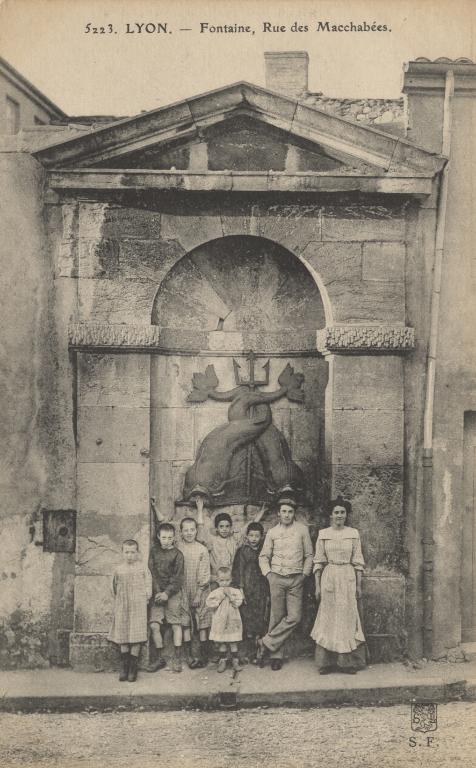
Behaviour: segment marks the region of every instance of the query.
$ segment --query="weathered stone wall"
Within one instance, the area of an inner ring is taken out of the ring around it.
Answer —
[[[461,641],[461,601],[464,601],[466,618],[470,622],[471,600],[475,600],[475,582],[471,585],[471,576],[462,582],[461,559],[471,557],[469,550],[461,550],[462,540],[472,539],[472,557],[474,563],[474,498],[465,500],[463,488],[463,451],[464,413],[476,411],[476,376],[474,330],[476,326],[476,266],[474,245],[476,212],[476,188],[473,170],[476,162],[476,139],[471,129],[476,119],[475,99],[456,93],[453,104],[454,111],[445,245],[441,296],[434,418],[434,461],[433,492],[435,553],[434,576],[434,656],[440,656]]]
[[[66,469],[68,455],[74,454],[72,413],[73,391],[70,386],[64,393],[62,371],[69,366],[66,340],[55,333],[53,268],[44,221],[43,195],[45,182],[42,167],[27,154],[12,153],[0,155],[2,183],[0,192],[2,269],[1,296],[2,319],[1,370],[2,417],[0,429],[2,446],[0,509],[1,530],[0,545],[0,666],[47,666],[49,658],[61,662],[61,647],[56,630],[72,628],[74,558],[71,554],[43,552],[42,510],[75,509],[74,465]]]
[[[78,322],[150,324],[157,291],[183,255],[211,241],[237,235],[263,238],[284,247],[300,259],[320,289],[324,307],[321,323],[404,325],[406,319],[404,278],[408,211],[399,199],[358,202],[354,200],[269,199],[210,195],[206,196],[140,195],[62,202],[62,233],[56,245],[59,279],[69,285],[71,315]],[[73,658],[79,661],[96,653],[102,665],[104,652],[100,632],[106,631],[111,611],[110,576],[123,536],[136,535],[146,542],[149,485],[148,432],[151,428],[150,490],[168,510],[180,496],[184,470],[192,463],[199,441],[214,426],[226,420],[226,407],[218,403],[188,407],[185,402],[193,371],[213,362],[225,387],[231,383],[230,359],[223,356],[221,335],[241,346],[245,339],[232,324],[229,334],[215,334],[221,356],[178,355],[151,356],[149,404],[149,356],[117,353],[109,355],[81,354],[78,358],[78,429],[79,541]],[[375,658],[396,658],[406,645],[404,633],[403,480],[403,365],[400,356],[346,356],[341,354],[330,357],[331,375],[327,386],[324,473],[334,490],[347,494],[354,500],[354,521],[361,529],[369,568],[365,584],[367,629]],[[312,476],[313,451],[322,443],[323,406],[322,397],[313,417],[284,402],[273,405],[276,422],[289,439],[297,462],[307,463],[307,475]],[[181,277],[184,319],[190,315],[195,283],[205,279],[192,268]],[[207,300],[213,322],[201,319],[197,326],[210,332],[228,304],[221,293],[221,302]],[[316,495],[317,522],[326,524],[323,503],[330,490],[321,480]],[[292,358],[296,369],[323,371],[328,362]],[[174,304],[180,321],[180,297],[175,295]],[[280,358],[272,360],[273,371],[285,363]],[[179,337],[168,329],[172,349]]]

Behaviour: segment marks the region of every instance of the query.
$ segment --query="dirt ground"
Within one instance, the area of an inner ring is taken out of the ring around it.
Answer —
[[[410,724],[410,705],[374,708],[310,709],[306,710],[265,708],[227,712],[180,711],[176,712],[89,712],[70,714],[0,714],[0,767],[39,766],[61,768],[144,768],[161,765],[165,768],[289,768],[413,768],[473,768],[476,764],[476,704],[458,702],[438,706],[438,730],[428,734],[413,733]]]

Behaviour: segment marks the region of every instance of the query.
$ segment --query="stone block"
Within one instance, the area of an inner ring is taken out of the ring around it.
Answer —
[[[113,540],[109,534],[109,532],[101,534],[79,536],[77,540],[76,563],[76,576],[94,575],[110,577],[114,570],[121,561],[121,542],[117,533],[117,529],[114,521],[109,520],[107,515],[101,520],[104,530],[110,527],[111,521],[114,526],[115,539]],[[84,535],[86,534],[89,522],[86,518],[82,526]],[[133,538],[132,533],[127,537]],[[94,526],[97,527],[97,520]]]
[[[405,580],[403,576],[385,577],[365,576],[363,580],[363,629],[370,647],[372,661],[395,661],[403,655],[406,647],[405,616]]]
[[[56,255],[55,274],[55,278],[61,278],[78,277],[78,244],[76,240],[71,240],[69,241],[62,241],[57,244],[57,248],[55,250]]]
[[[121,559],[121,544],[126,539],[134,539],[138,542],[141,553],[147,553],[149,544],[149,526],[150,518],[149,511],[140,513],[121,514],[120,510],[106,511],[98,510],[90,512],[83,512],[78,519],[78,538],[76,564],[76,572],[82,574],[111,574],[117,564]]]
[[[150,372],[151,358],[149,354],[101,354],[81,352],[78,355],[78,401],[80,406],[115,406],[133,408],[148,408],[150,399]],[[159,359],[166,359],[153,357],[152,363]]]
[[[367,243],[363,244],[362,276],[364,280],[373,280],[389,282],[403,282],[405,275],[405,246],[402,242],[386,243]]]
[[[82,237],[79,241],[79,276],[82,278],[103,278],[112,279],[118,276],[119,268],[119,244],[117,240],[102,238],[98,240],[87,240]]]
[[[75,670],[83,672],[110,672],[119,668],[119,651],[115,645],[107,640],[107,632],[74,632],[70,634],[69,651],[70,664]]]
[[[192,381],[193,373],[199,370],[198,358],[194,357],[175,355],[159,355],[151,357],[151,374],[150,395],[152,408],[157,409],[163,407],[177,407],[186,405],[187,397],[192,389]]]
[[[319,448],[320,442],[318,414],[311,410],[293,410],[290,415],[291,436],[290,445],[292,457],[296,461],[311,459],[319,460]]]
[[[88,201],[83,201],[79,203],[78,220],[78,237],[98,241],[105,235],[104,228],[105,218],[108,207],[108,203],[103,203]]]
[[[77,575],[75,581],[75,607],[74,632],[108,632],[112,623],[114,599],[112,589],[112,579],[110,575],[104,576],[96,574],[93,575]]]
[[[329,364],[327,360],[323,358],[304,358],[299,364],[299,369],[305,376],[303,387],[305,395],[304,408],[319,409],[324,408],[326,390],[329,378]]]
[[[333,409],[366,410],[403,410],[403,362],[401,357],[387,355],[383,356],[359,355],[350,356],[336,355],[333,360]]]
[[[140,516],[148,519],[149,511],[149,475],[148,460],[141,463],[78,463],[78,493],[80,512],[78,516],[78,533],[82,533],[82,520],[86,514],[90,513],[94,515],[113,514],[119,517]],[[98,532],[102,533],[103,529],[99,526]]]
[[[177,240],[186,252],[206,242],[223,236],[223,231],[220,217],[207,215],[200,216],[196,215],[177,215],[163,214],[162,221],[162,238],[165,240]]]
[[[359,465],[401,465],[403,461],[403,412],[399,411],[373,410],[334,410],[332,430],[333,436],[333,446],[332,455],[334,464]]]
[[[149,408],[131,408],[112,406],[81,406],[78,410],[78,461],[83,462],[98,462],[102,463],[117,462],[122,463],[143,462],[149,455],[150,413]]]
[[[362,278],[362,244],[354,242],[323,242],[313,241],[308,243],[302,254],[303,259],[313,270],[317,271],[325,285],[330,287],[335,284],[351,285],[360,282]]]
[[[326,208],[323,213],[322,220],[322,240],[353,241],[404,241],[406,232],[405,218],[395,216],[394,211],[386,209],[380,209],[373,211],[364,208],[360,211],[357,209],[349,211],[345,209],[339,210]]]
[[[153,426],[151,437],[151,454],[153,461],[176,460],[193,460],[193,407],[173,407],[171,408],[157,408],[151,417]]]
[[[151,280],[158,286],[169,271],[184,254],[184,250],[176,240],[150,240],[136,239],[126,240],[122,239],[119,244],[118,270],[121,277],[127,279]]]
[[[259,232],[261,236],[273,240],[297,254],[302,252],[310,241],[321,240],[321,206],[315,204],[299,205],[284,205],[276,204],[259,209]]]
[[[246,348],[244,341],[244,334],[240,331],[210,331],[208,334],[208,344],[210,351],[214,352],[221,351],[234,351]]]
[[[334,321],[338,323],[381,323],[388,324],[405,322],[405,288],[403,282],[384,282],[371,280],[352,283],[341,281],[328,286],[328,293],[332,305]]]
[[[172,516],[175,505],[176,498],[174,494],[174,469],[172,461],[154,461],[150,463],[150,496],[155,498],[157,508],[167,521]]]
[[[157,288],[155,283],[130,280],[80,279],[78,288],[79,310],[79,321],[94,322],[122,323],[135,325],[142,324],[150,325],[152,308]]]
[[[161,216],[160,212],[152,210],[149,208],[119,207],[107,206],[104,212],[102,223],[102,233],[104,237],[122,239],[158,239],[161,235]]]
[[[352,514],[349,525],[357,527],[360,532],[365,561],[369,569],[406,570],[406,561],[402,548],[403,498],[403,468],[399,466],[332,466],[332,498],[341,495],[352,503]]]
[[[174,501],[183,499],[183,489],[185,477],[186,472],[190,465],[190,461],[174,461],[172,464],[173,491]]]
[[[223,236],[238,235],[250,235],[255,233],[252,230],[252,206],[250,202],[245,201],[236,202],[232,207],[227,206],[220,214]]]
[[[166,520],[171,520],[175,523],[175,512],[176,502],[182,501],[184,480],[187,469],[191,466],[192,461],[164,461],[151,463],[151,495],[155,496],[158,507],[165,516]],[[180,505],[179,509],[183,512],[182,517],[186,514],[186,506]],[[195,514],[195,506],[193,510]]]

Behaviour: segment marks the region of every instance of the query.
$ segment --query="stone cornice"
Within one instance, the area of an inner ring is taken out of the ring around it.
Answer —
[[[410,327],[386,325],[375,325],[369,326],[348,325],[344,326],[333,326],[327,327],[317,332],[317,350],[323,354],[336,352],[347,353],[381,353],[390,352],[397,353],[411,351],[414,347],[415,340],[414,335],[414,329]]]
[[[385,325],[359,326],[331,326],[317,331],[242,332],[188,331],[163,328],[156,326],[97,323],[71,323],[68,330],[69,348],[79,350],[156,351],[165,354],[171,354],[225,356],[242,354],[251,348],[256,350],[258,354],[277,357],[319,355],[333,353],[400,353],[414,349],[414,328]]]
[[[119,190],[142,189],[171,190],[187,192],[206,192],[210,191],[231,192],[338,192],[347,193],[355,191],[372,194],[400,194],[421,197],[429,196],[432,191],[432,178],[423,176],[379,175],[374,176],[363,175],[353,172],[334,174],[311,172],[288,173],[284,172],[238,172],[226,171],[212,172],[133,170],[73,169],[75,170],[53,171],[49,173],[49,185],[52,189],[83,192],[87,190]]]
[[[405,68],[403,93],[425,93],[440,92],[441,96],[445,88],[445,80],[447,72],[451,70],[454,75],[454,89],[456,93],[462,93],[473,94],[476,90],[476,64],[467,59],[452,61],[448,59],[442,58],[433,62],[423,59],[409,62]]]

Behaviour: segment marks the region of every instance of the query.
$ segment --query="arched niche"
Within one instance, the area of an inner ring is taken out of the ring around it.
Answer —
[[[302,402],[284,396],[272,403],[272,424],[283,436],[293,461],[301,470],[305,479],[304,505],[311,516],[320,506],[325,475],[324,460],[324,396],[328,378],[327,363],[316,351],[316,331],[325,326],[324,304],[314,278],[298,258],[281,246],[264,238],[247,235],[236,235],[212,240],[190,251],[166,275],[156,295],[151,320],[168,334],[167,352],[151,358],[151,494],[157,498],[166,516],[178,518],[188,511],[184,494],[187,473],[196,461],[201,445],[213,430],[228,423],[230,402],[219,402],[207,397],[202,402],[191,399],[194,373],[205,376],[211,365],[218,381],[217,392],[231,391],[237,384],[237,375],[248,381],[251,369],[246,356],[250,350],[255,354],[254,376],[264,383],[257,388],[264,393],[271,393],[280,388],[279,379],[287,365],[304,377]],[[243,508],[263,501],[254,484],[248,498],[242,491],[226,501],[238,524],[243,523]],[[214,499],[214,509],[220,506],[219,499]]]
[[[230,236],[211,241],[196,248],[180,259],[163,280],[155,299],[152,314],[152,323],[163,327],[209,331],[247,331],[279,332],[284,330],[311,331],[326,326],[324,306],[319,290],[311,274],[297,258],[282,246],[264,238],[253,236]]]

